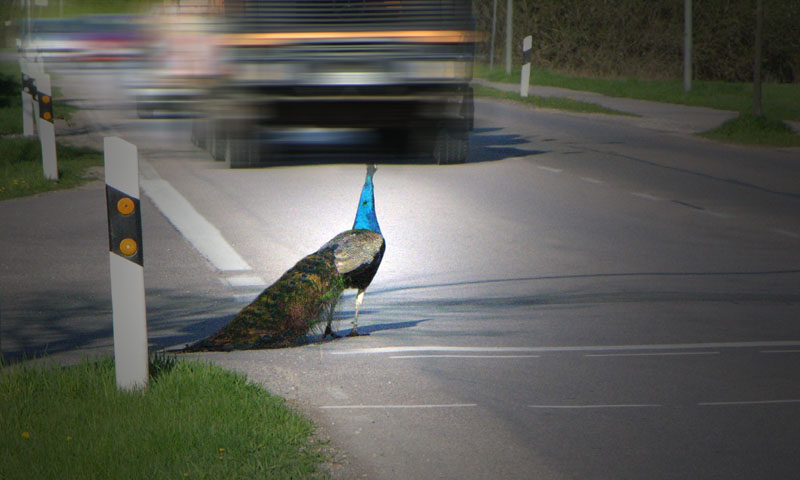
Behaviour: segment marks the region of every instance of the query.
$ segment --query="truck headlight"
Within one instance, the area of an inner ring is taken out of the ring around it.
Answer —
[[[472,76],[472,62],[466,61],[433,61],[411,61],[403,63],[403,68],[408,77],[415,80],[431,80],[435,79],[458,80],[464,79],[469,80]]]

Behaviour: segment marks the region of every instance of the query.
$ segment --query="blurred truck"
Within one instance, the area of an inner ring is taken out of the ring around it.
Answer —
[[[363,132],[400,153],[431,155],[438,164],[464,163],[468,149],[468,132],[473,128],[473,93],[471,83],[476,36],[470,0],[210,0],[221,25],[216,40],[220,72],[202,102],[204,114],[193,129],[193,138],[216,158],[235,168],[269,164],[285,142],[304,137],[312,144],[314,133],[329,139],[344,133]]]

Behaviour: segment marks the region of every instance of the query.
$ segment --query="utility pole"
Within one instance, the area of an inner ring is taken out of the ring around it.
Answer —
[[[505,70],[507,75],[510,75],[511,71],[512,45],[512,22],[513,0],[507,0],[507,7],[506,30]]]
[[[685,93],[691,92],[692,84],[692,4],[692,0],[684,0],[684,46],[683,85],[683,89]]]
[[[493,0],[493,4],[492,27],[491,35],[490,52],[490,70],[494,69],[493,68],[494,52],[495,39],[496,29],[497,5],[497,0]]]
[[[757,0],[756,5],[756,20],[755,43],[754,78],[753,83],[754,87],[753,116],[763,116],[762,103],[761,69],[762,57],[762,42],[763,20],[763,0]]]

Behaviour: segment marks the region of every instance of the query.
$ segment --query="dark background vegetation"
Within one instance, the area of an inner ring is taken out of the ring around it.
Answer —
[[[533,61],[535,66],[583,76],[636,78],[646,80],[663,80],[680,78],[682,74],[684,0],[514,0],[513,33],[513,62],[518,65],[521,61],[521,43],[524,36],[533,35]],[[753,70],[756,0],[693,0],[694,35],[693,68],[695,79],[749,82],[753,80]],[[767,82],[800,83],[800,0],[763,0],[764,14],[763,78]],[[64,0],[51,2],[47,8],[34,8],[34,16],[68,16],[93,12],[100,13],[145,11],[153,4],[161,4],[162,0]],[[0,37],[0,48],[13,48],[17,22],[5,22],[18,19],[22,12],[17,1],[0,0],[0,18],[4,32]],[[473,0],[477,29],[487,33],[487,42],[478,45],[477,52],[481,60],[488,61],[490,48],[488,35],[491,31],[493,0]],[[498,0],[495,45],[495,65],[504,66],[506,0]]]
[[[513,63],[518,64],[521,60],[522,37],[533,35],[532,62],[536,66],[584,76],[623,77],[657,80],[675,79],[682,76],[683,54],[684,0],[514,0],[513,15]],[[755,23],[755,0],[693,0],[694,79],[750,82],[753,78]],[[767,82],[800,83],[800,0],[763,0],[764,14],[763,77]],[[478,46],[478,55],[488,63],[490,47],[488,36],[492,29],[493,0],[474,0],[477,28],[487,33],[487,42]],[[497,15],[494,60],[495,66],[504,67],[505,44],[506,0],[497,0]]]

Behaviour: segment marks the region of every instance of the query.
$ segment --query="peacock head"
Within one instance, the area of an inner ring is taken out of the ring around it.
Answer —
[[[368,164],[366,177],[364,185],[363,185],[353,229],[364,229],[373,231],[380,234],[381,232],[378,222],[375,209],[373,176],[377,169],[374,164]]]

